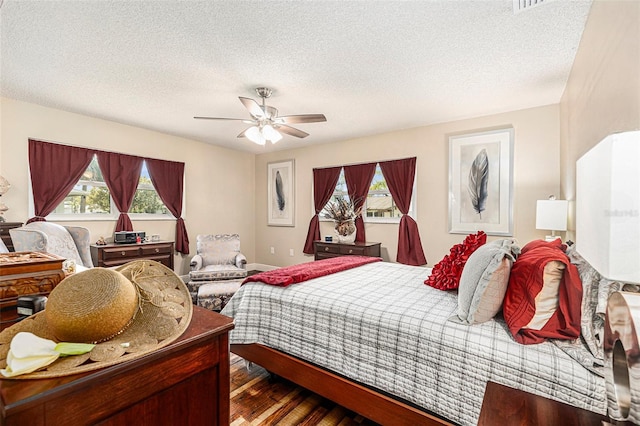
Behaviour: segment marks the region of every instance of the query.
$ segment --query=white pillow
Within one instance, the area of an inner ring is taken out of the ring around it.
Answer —
[[[465,265],[462,273],[458,290],[458,306],[457,315],[452,316],[449,320],[465,324],[475,324],[485,322],[492,318],[500,311],[509,280],[511,266],[520,252],[520,248],[514,239],[503,239],[490,242],[480,247],[470,256]]]

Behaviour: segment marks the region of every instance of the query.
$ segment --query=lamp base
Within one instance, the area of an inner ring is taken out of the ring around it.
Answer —
[[[549,235],[545,236],[545,242],[550,242],[561,238],[560,236],[553,235]]]

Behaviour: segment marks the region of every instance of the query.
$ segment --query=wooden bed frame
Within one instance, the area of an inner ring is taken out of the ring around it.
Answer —
[[[271,372],[295,383],[343,406],[375,422],[385,425],[403,425],[412,426],[418,425],[432,426],[453,424],[433,415],[336,374],[279,351],[260,344],[231,344],[231,351],[246,360],[259,365]]]

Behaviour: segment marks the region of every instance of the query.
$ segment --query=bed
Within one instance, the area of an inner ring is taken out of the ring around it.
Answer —
[[[551,341],[528,346],[516,343],[500,315],[484,323],[471,326],[450,321],[457,308],[456,292],[437,290],[424,284],[432,269],[385,262],[375,262],[283,287],[254,282],[244,284],[221,312],[234,318],[235,328],[230,334],[231,351],[246,359],[335,401],[380,424],[449,424],[476,425],[479,415],[486,383],[492,381],[602,414],[606,412],[605,380],[582,365]]]

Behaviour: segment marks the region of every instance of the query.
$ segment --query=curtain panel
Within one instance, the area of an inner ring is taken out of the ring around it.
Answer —
[[[129,155],[101,151],[97,153],[98,163],[104,179],[116,206],[120,213],[114,232],[125,231],[133,231],[133,225],[127,213],[129,210],[134,199],[138,184],[143,163],[143,158]]]
[[[311,218],[307,236],[304,247],[303,252],[307,254],[314,254],[313,241],[321,239],[319,223],[319,213],[330,199],[335,189],[342,167],[332,167],[330,168],[313,169],[314,203],[315,215]]]
[[[355,207],[357,209],[363,206],[365,202],[374,176],[377,163],[367,163],[348,166],[344,167],[345,180],[347,188],[347,192]],[[356,242],[366,242],[365,230],[363,217],[360,215],[355,219],[356,233]]]
[[[140,157],[29,139],[29,164],[31,176],[35,215],[26,222],[46,221],[45,217],[51,213],[66,197],[81,177],[91,162],[93,155],[97,153],[99,165],[106,183],[120,213],[115,230],[134,230],[127,213],[135,196],[143,161],[147,163],[152,183],[162,201],[177,220],[176,227],[176,251],[189,255],[189,241],[185,223],[181,217],[182,210],[184,163]]]
[[[419,266],[427,263],[422,246],[417,224],[414,219],[407,215],[410,205],[415,177],[416,161],[416,157],[405,159],[388,161],[379,163],[389,189],[394,201],[403,215],[400,220],[399,229],[398,248],[396,261],[405,264]]]
[[[176,251],[185,254],[189,254],[189,241],[185,223],[182,217],[183,184],[185,163],[179,162],[151,159],[145,159],[153,185],[161,199],[177,220],[176,225]]]
[[[29,139],[28,149],[29,153],[29,160],[34,206],[34,217],[29,219],[27,223],[39,221],[46,221],[45,217],[55,210],[73,188],[87,168],[91,161],[95,151],[90,149],[51,143]]]

